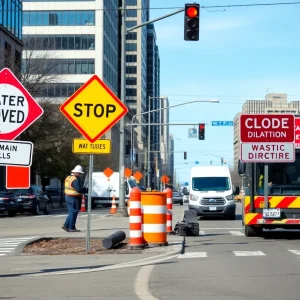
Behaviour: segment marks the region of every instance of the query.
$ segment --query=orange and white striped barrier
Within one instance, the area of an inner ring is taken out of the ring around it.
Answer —
[[[167,214],[167,193],[163,192],[141,192],[142,213],[143,233],[143,237],[146,243],[150,245],[167,245],[167,234],[166,230]]]
[[[115,214],[117,211],[116,203],[115,199],[115,195],[113,195],[112,204],[110,211],[110,214]]]
[[[167,193],[167,219],[166,226],[167,233],[172,233],[173,229],[172,231],[172,189],[168,188],[167,189],[163,191]]]
[[[85,198],[83,194],[82,197],[80,212],[86,212],[85,202]]]
[[[141,248],[145,245],[144,244],[142,229],[142,220],[141,199],[141,192],[137,187],[133,188],[130,194],[129,204],[130,208],[130,214],[129,218],[130,226],[130,237],[128,246],[131,248]]]

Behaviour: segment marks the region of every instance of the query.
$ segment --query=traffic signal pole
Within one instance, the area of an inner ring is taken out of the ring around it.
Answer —
[[[134,30],[147,25],[158,21],[172,16],[185,11],[185,7],[174,12],[152,20],[146,22],[130,28],[126,30],[126,0],[122,0],[122,5],[119,9],[121,10],[122,19],[121,40],[121,102],[126,103],[126,63],[125,59],[126,53],[126,35],[130,32]],[[119,207],[117,215],[122,216],[128,217],[128,214],[125,203],[125,176],[124,172],[125,168],[125,118],[121,118],[120,123],[120,141],[119,164]]]

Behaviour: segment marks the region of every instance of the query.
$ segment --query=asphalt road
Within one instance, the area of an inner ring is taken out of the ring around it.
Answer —
[[[232,221],[220,219],[199,219],[200,229],[200,235],[196,237],[187,237],[184,253],[170,260],[154,265],[101,272],[66,275],[57,275],[41,277],[18,277],[0,276],[0,299],[61,299],[100,299],[109,300],[113,299],[148,300],[171,300],[178,299],[193,300],[197,299],[212,300],[259,300],[273,299],[298,300],[300,296],[300,237],[299,232],[270,232],[264,237],[245,238],[240,218],[241,207],[239,203],[237,209],[238,220]],[[34,235],[36,225],[43,231],[50,232],[57,229],[64,217],[57,215],[38,217],[29,216],[10,219],[0,218],[0,228],[9,228],[9,234],[15,236],[14,231],[25,232],[29,235]],[[180,219],[186,206],[177,206],[173,207],[175,221]],[[99,210],[98,214],[107,213]]]

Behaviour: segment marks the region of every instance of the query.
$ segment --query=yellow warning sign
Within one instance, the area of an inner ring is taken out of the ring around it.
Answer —
[[[72,149],[73,153],[88,154],[107,154],[111,153],[111,141],[109,140],[98,140],[93,143],[92,143],[85,139],[73,139],[73,147]]]
[[[68,119],[82,134],[86,138],[92,143],[99,139],[103,135],[114,125],[128,112],[128,108],[120,101],[98,76],[94,75],[93,77],[74,93],[66,102],[61,105],[60,110]]]

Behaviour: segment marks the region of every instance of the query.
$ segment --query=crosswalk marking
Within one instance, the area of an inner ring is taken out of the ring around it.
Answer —
[[[199,231],[199,235],[204,236],[205,234],[205,232],[203,231]]]
[[[34,236],[30,237],[25,237],[1,238],[0,241],[0,256],[4,256],[9,253],[13,251],[17,246],[26,241],[30,240],[34,238],[37,238],[37,236]]]
[[[287,250],[290,252],[296,255],[300,255],[300,250]]]
[[[228,232],[234,236],[244,236],[244,234],[242,232],[238,231],[230,231]]]
[[[265,254],[261,251],[233,251],[233,253],[237,256],[264,256],[267,254]]]
[[[177,257],[178,259],[185,258],[203,258],[207,257],[207,253],[205,252],[185,252],[187,253],[182,254]]]

